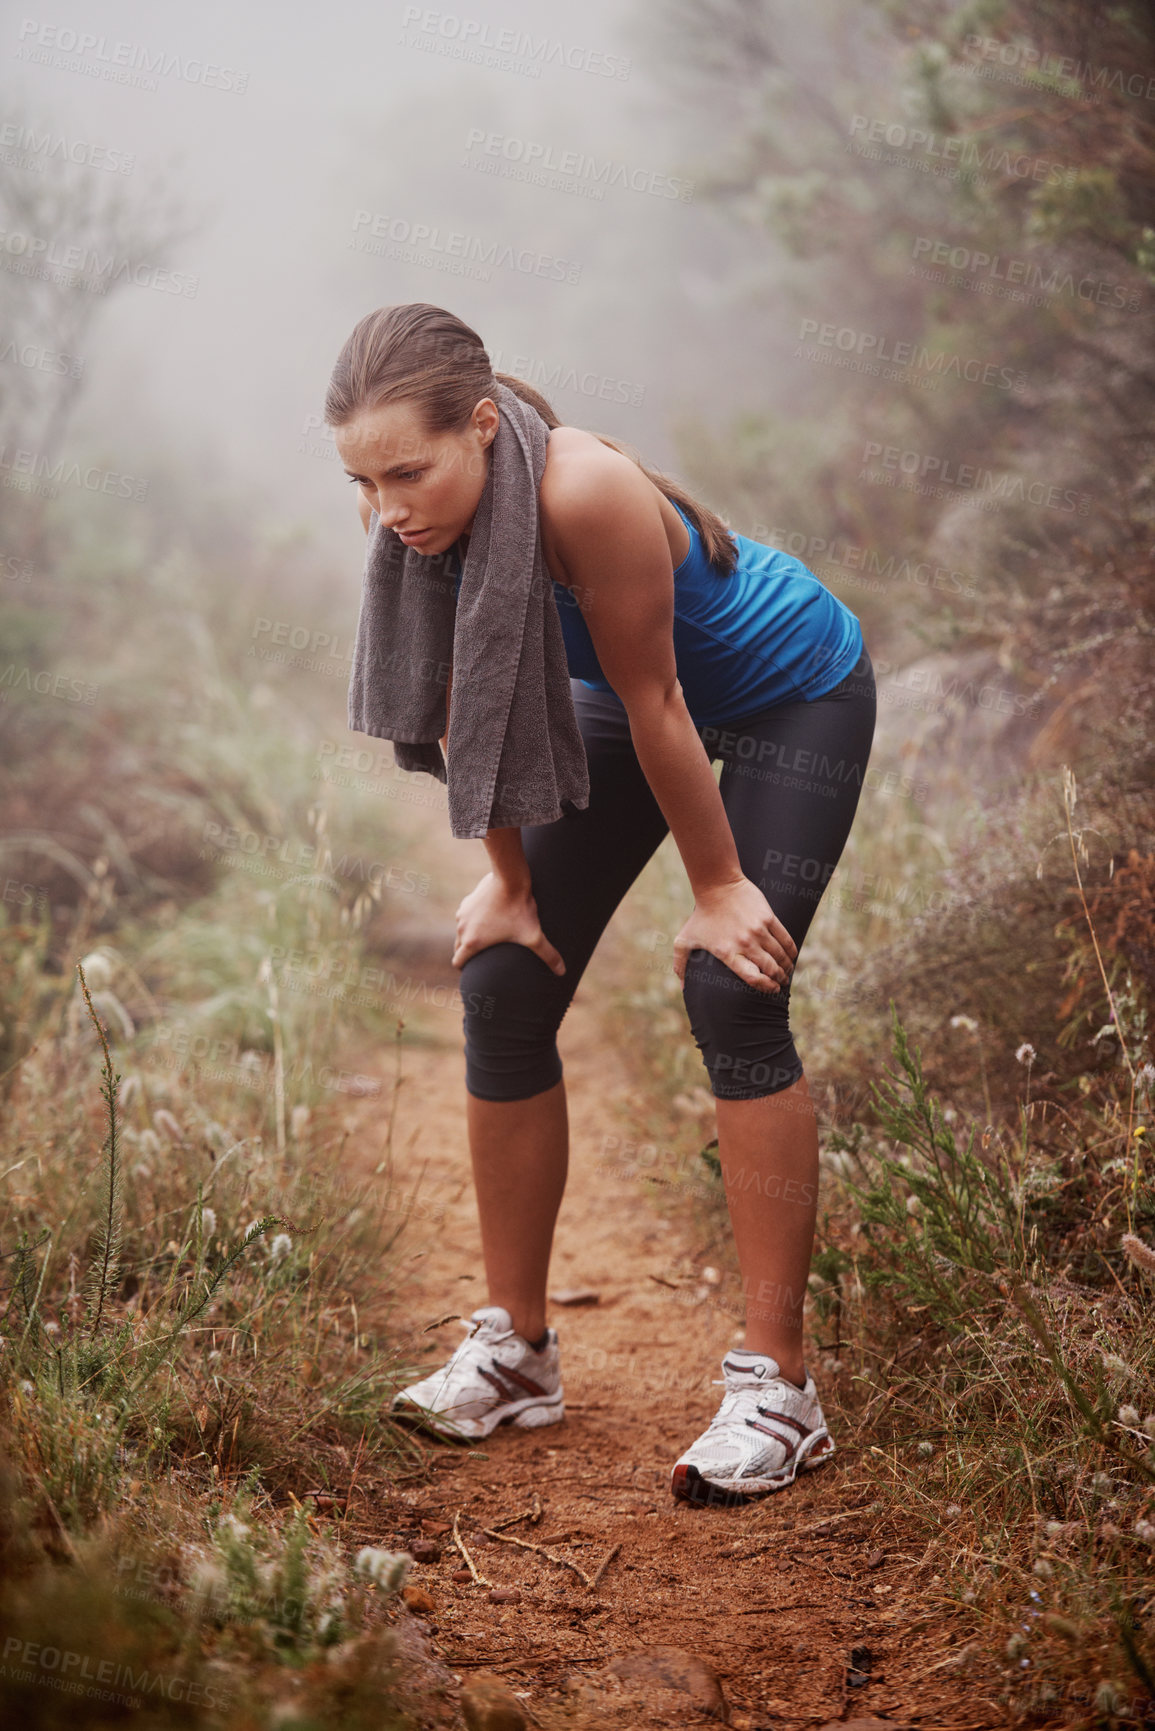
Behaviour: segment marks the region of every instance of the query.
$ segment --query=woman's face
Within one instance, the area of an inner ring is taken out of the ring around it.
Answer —
[[[499,425],[499,412],[492,398],[482,398],[475,407],[470,421],[462,432],[428,433],[413,403],[401,401],[364,410],[351,421],[335,429],[335,444],[350,478],[378,514],[384,526],[397,531],[405,542],[423,555],[444,552],[470,529],[489,473],[489,448]]]

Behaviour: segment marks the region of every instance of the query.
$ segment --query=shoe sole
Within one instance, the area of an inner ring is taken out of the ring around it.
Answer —
[[[564,1400],[560,1398],[553,1403],[532,1402],[520,1403],[511,1409],[498,1409],[482,1418],[454,1421],[407,1400],[399,1399],[390,1408],[390,1417],[410,1427],[447,1440],[466,1442],[486,1439],[500,1426],[509,1425],[524,1429],[540,1428],[563,1421],[565,1415]]]
[[[742,1477],[726,1480],[708,1480],[693,1463],[677,1464],[672,1472],[670,1490],[675,1499],[697,1506],[734,1507],[754,1501],[790,1485],[799,1471],[813,1471],[828,1463],[835,1451],[835,1444],[827,1431],[818,1434],[803,1455],[801,1448],[778,1473],[759,1478]]]

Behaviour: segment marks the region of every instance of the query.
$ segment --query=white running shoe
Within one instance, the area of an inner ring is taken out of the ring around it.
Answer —
[[[390,1411],[398,1418],[457,1440],[488,1437],[499,1425],[511,1423],[521,1428],[538,1428],[564,1419],[564,1395],[560,1377],[557,1331],[548,1328],[548,1342],[538,1352],[514,1330],[509,1312],[500,1306],[483,1306],[462,1324],[470,1332],[443,1367],[393,1395]]]
[[[682,1454],[672,1470],[671,1491],[677,1500],[718,1505],[740,1503],[790,1485],[798,1470],[812,1470],[830,1458],[835,1447],[827,1429],[812,1377],[808,1373],[803,1389],[782,1377],[778,1363],[768,1356],[744,1351],[730,1352],[722,1362],[724,1393],[720,1407],[706,1431]]]

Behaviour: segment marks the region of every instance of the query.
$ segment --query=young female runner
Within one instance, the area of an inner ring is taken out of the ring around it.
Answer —
[[[872,745],[876,710],[874,675],[857,618],[796,559],[726,529],[720,517],[610,439],[560,422],[544,398],[522,380],[493,372],[481,338],[453,314],[424,302],[381,308],[358,323],[335,364],[325,406],[368,533],[374,517],[425,556],[448,555],[457,566],[488,477],[488,450],[500,426],[499,383],[535,407],[550,430],[538,498],[539,534],[565,637],[572,695],[589,765],[589,805],[546,825],[490,830],[484,841],[491,868],[458,907],[453,965],[461,970],[467,1121],[489,1296],[448,1364],[395,1396],[394,1409],[453,1437],[485,1437],[500,1423],[536,1428],[564,1417],[557,1334],[545,1320],[548,1262],[568,1164],[568,1117],[556,1033],[606,922],[665,835],[672,832],[693,891],[694,908],[673,943],[673,962],[716,1103],[719,1154],[746,1298],[746,1344],[723,1359],[724,1398],[708,1429],[673,1463],[671,1491],[688,1502],[739,1501],[779,1489],[834,1449],[803,1353],[802,1317],[816,1214],[819,1153],[814,1109],[789,1027],[789,984],[804,938],[851,829]]]

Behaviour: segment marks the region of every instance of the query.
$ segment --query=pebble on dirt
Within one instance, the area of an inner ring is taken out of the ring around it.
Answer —
[[[465,1567],[461,1567],[452,1571],[451,1578],[454,1582],[462,1584],[468,1584],[473,1578],[469,1569]]]
[[[521,1602],[522,1595],[519,1589],[511,1587],[494,1587],[488,1594],[489,1601],[496,1604],[517,1604]]]
[[[495,1677],[482,1675],[474,1679],[462,1689],[460,1699],[461,1711],[469,1731],[526,1731],[527,1721],[520,1704],[508,1688]]]
[[[436,1611],[436,1603],[432,1595],[423,1588],[416,1586],[406,1586],[402,1592],[402,1597],[406,1605],[411,1612],[418,1615],[428,1614]]]
[[[848,1720],[828,1721],[818,1731],[910,1731],[909,1727],[903,1723],[879,1718],[874,1716],[864,1716]]]
[[[686,1692],[700,1711],[728,1724],[729,1710],[718,1674],[705,1659],[675,1647],[658,1645],[620,1656],[610,1661],[606,1669],[623,1682],[631,1684],[645,1683]]]

